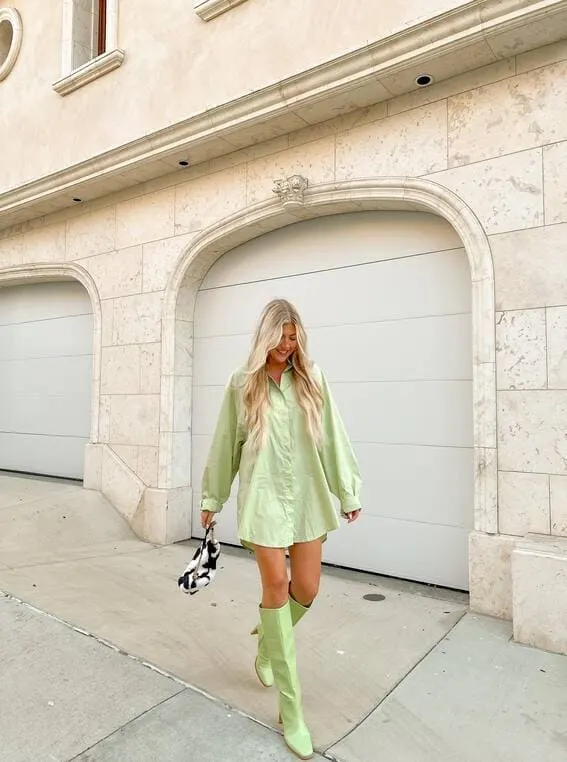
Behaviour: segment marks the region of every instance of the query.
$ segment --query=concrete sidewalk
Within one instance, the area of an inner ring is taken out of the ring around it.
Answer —
[[[194,551],[189,543],[159,548],[139,541],[103,497],[70,484],[0,476],[0,565],[0,589],[92,634],[217,697],[267,725],[274,726],[278,713],[275,693],[261,688],[253,671],[256,639],[249,634],[257,620],[260,591],[256,563],[247,551],[226,549],[215,584],[191,598],[178,591],[177,578]],[[324,574],[318,601],[296,632],[305,706],[317,749],[326,750],[357,726],[415,665],[426,655],[466,612],[467,597],[366,575],[329,571]]]
[[[0,759],[4,762],[63,762],[80,759],[86,762],[177,762],[193,760],[204,762],[263,760],[268,761],[296,759],[284,748],[280,736],[218,702],[206,697],[176,681],[24,604],[5,597],[0,600],[0,668],[1,676],[0,707]]]
[[[255,564],[246,552],[225,550],[222,568],[213,586],[191,598],[179,592],[174,581],[191,554],[190,544],[159,548],[141,542],[101,496],[71,484],[0,475],[0,589],[90,634],[85,635],[9,597],[0,600],[0,740],[0,761],[63,760],[207,761],[284,760],[291,758],[273,727],[277,713],[276,693],[259,687],[252,670],[255,641],[248,633],[255,621],[259,589]],[[408,583],[326,569],[319,601],[297,632],[305,708],[317,749],[328,758],[348,762],[437,762],[564,761],[567,755],[567,659],[512,644],[510,624],[466,614],[466,596]],[[144,666],[147,661],[166,675]]]

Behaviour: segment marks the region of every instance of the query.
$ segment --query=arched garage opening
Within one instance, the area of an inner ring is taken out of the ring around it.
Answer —
[[[97,416],[93,417],[93,390],[93,346],[95,317],[90,293],[80,281],[47,268],[44,272],[37,268],[31,271],[4,271],[0,276],[0,470],[77,479],[83,479],[85,447],[96,427]]]
[[[381,179],[310,187],[302,203],[292,206],[271,201],[256,205],[208,229],[195,240],[171,280],[165,302],[160,475],[162,486],[193,487],[193,511],[197,512],[202,464],[216,412],[215,400],[231,369],[245,358],[248,337],[262,304],[276,294],[295,300],[311,330],[313,356],[327,371],[361,460],[366,483],[365,521],[328,539],[326,560],[349,566],[460,588],[467,588],[467,535],[470,530],[497,532],[493,278],[491,257],[485,234],[469,208],[451,192],[429,181]],[[221,521],[226,540],[235,538],[229,505]],[[325,230],[332,231],[323,247],[319,245]],[[379,220],[361,212],[380,212]],[[193,391],[193,410],[185,401]]]
[[[468,584],[467,536],[473,526],[473,481],[471,279],[466,254],[453,228],[438,216],[416,212],[368,212],[330,216],[301,222],[268,233],[227,252],[206,274],[196,298],[193,373],[192,482],[195,486],[193,525],[198,525],[200,481],[227,378],[245,360],[257,317],[266,302],[280,295],[294,302],[305,319],[314,360],[324,369],[352,439],[364,478],[364,519],[347,529],[330,534],[324,553],[324,560],[357,569],[461,588]],[[220,526],[223,540],[237,544],[235,486],[233,496],[225,508]]]

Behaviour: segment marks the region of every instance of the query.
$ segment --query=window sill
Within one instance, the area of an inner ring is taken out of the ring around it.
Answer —
[[[216,17],[238,5],[246,1],[244,0],[194,0],[194,9],[198,16],[204,21],[208,21]]]
[[[103,76],[122,65],[125,55],[124,51],[116,49],[101,55],[88,62],[53,84],[53,88],[59,95],[64,96],[82,87],[90,82]]]

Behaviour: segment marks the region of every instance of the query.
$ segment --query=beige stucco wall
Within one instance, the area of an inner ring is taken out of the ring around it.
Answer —
[[[318,0],[286,0],[284,13],[280,0],[250,0],[205,24],[194,12],[192,0],[168,0],[166,12],[161,4],[147,0],[119,0],[118,46],[127,53],[123,67],[62,98],[53,91],[52,84],[61,77],[63,0],[38,3],[34,0],[11,0],[23,19],[24,37],[18,61],[10,76],[0,84],[0,132],[8,137],[16,127],[18,140],[0,140],[1,190],[11,188],[130,141],[302,71],[399,30],[412,23],[464,4],[458,0],[430,0],[425,11],[418,0],[384,4],[377,15],[375,0],[336,0],[324,8]],[[305,123],[300,118],[290,121],[290,128],[299,128]]]
[[[394,176],[425,178],[455,193],[472,210],[489,240],[494,265],[497,398],[481,401],[497,410],[498,484],[498,526],[474,534],[471,541],[471,602],[475,609],[504,617],[512,617],[512,576],[510,559],[517,538],[531,532],[567,536],[567,366],[564,349],[567,343],[567,127],[565,89],[567,78],[567,43],[560,43],[499,63],[327,123],[293,133],[188,170],[185,174],[167,177],[30,224],[0,241],[0,268],[46,263],[77,263],[93,277],[101,301],[100,370],[100,421],[92,439],[109,447],[91,451],[87,479],[95,486],[100,484],[144,535],[169,540],[187,536],[189,511],[190,405],[192,314],[183,312],[183,298],[175,318],[174,385],[163,374],[170,358],[164,358],[164,294],[177,265],[196,237],[231,215],[272,197],[273,179],[300,173],[313,185]],[[117,113],[113,117],[116,133],[104,129],[91,139],[107,146],[140,124]],[[214,257],[214,252],[183,286],[191,292]],[[189,29],[195,23],[188,3],[178,2],[180,17],[187,16]],[[167,395],[171,395],[175,421],[165,423]],[[249,0],[266,14],[273,2]],[[131,118],[142,107],[125,98]],[[79,120],[79,110],[68,108],[64,119]],[[237,16],[236,23],[244,23],[247,2]],[[139,81],[141,70],[131,70],[132,82]],[[102,81],[93,84],[103,92],[108,85]],[[362,2],[361,14],[373,4]],[[132,4],[124,1],[126,17]]]

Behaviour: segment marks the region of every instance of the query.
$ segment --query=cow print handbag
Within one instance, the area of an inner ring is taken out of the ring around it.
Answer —
[[[210,584],[216,576],[217,564],[221,551],[220,543],[216,538],[214,530],[215,522],[212,522],[207,529],[204,537],[200,545],[195,552],[192,559],[182,575],[178,579],[178,587],[184,592],[192,595]]]

